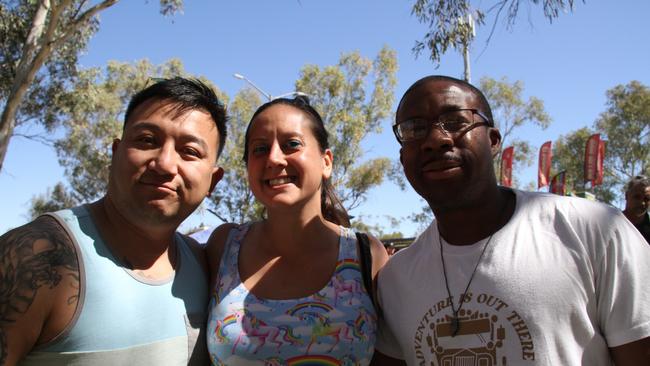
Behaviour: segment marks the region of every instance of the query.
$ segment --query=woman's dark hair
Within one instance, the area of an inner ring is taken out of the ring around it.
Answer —
[[[294,98],[280,98],[274,99],[264,104],[257,109],[253,115],[246,129],[243,159],[246,164],[249,152],[248,145],[249,135],[251,127],[256,117],[265,110],[274,105],[278,104],[291,106],[305,113],[311,122],[311,130],[317,142],[322,153],[330,147],[328,139],[329,135],[326,129],[319,113],[310,105],[307,97],[303,96],[297,96]],[[346,210],[337,196],[328,178],[323,180],[321,186],[321,210],[324,218],[329,221],[345,227],[350,227],[350,218]]]

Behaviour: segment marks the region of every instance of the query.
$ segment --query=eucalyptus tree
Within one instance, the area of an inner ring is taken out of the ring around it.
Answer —
[[[500,0],[482,1],[460,0],[416,0],[412,8],[412,13],[419,21],[429,27],[422,40],[418,40],[413,48],[413,52],[418,55],[427,50],[430,60],[437,65],[440,61],[443,54],[451,48],[461,51],[474,38],[470,36],[470,24],[466,19],[470,14],[477,27],[485,25],[486,19],[492,16],[493,20],[488,38],[488,42],[499,21],[503,16],[507,28],[511,29],[517,19],[521,5],[542,5],[544,16],[551,22],[562,14],[573,10],[575,0]]]
[[[58,126],[60,113],[49,106],[56,105],[56,99],[64,91],[66,84],[73,81],[77,73],[77,60],[80,53],[85,50],[88,42],[99,28],[98,14],[115,5],[119,0],[92,1],[88,0],[4,0],[0,2],[0,104],[2,109],[0,115],[0,172],[2,169],[8,146],[17,126],[28,123],[40,123],[49,133]],[[181,9],[183,0],[160,0],[160,12],[165,15],[173,13]]]

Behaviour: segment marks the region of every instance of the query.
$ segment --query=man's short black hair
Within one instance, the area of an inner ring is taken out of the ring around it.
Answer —
[[[227,117],[225,108],[218,98],[213,89],[204,83],[197,79],[191,78],[175,77],[167,79],[155,79],[156,82],[134,95],[130,101],[124,116],[124,127],[128,123],[130,116],[137,107],[149,100],[155,100],[168,101],[175,104],[174,111],[180,115],[190,110],[200,110],[209,114],[215,123],[218,130],[219,138],[219,144],[217,157],[221,155],[224,147],[227,133],[226,126]]]
[[[650,186],[650,178],[642,175],[637,175],[629,181],[626,187],[626,193],[630,192],[634,187],[639,186],[643,187],[644,189]]]
[[[409,93],[422,84],[432,81],[447,81],[467,87],[477,96],[480,104],[479,108],[481,112],[483,112],[488,119],[488,123],[490,127],[494,127],[494,122],[491,108],[487,99],[481,90],[464,80],[442,75],[430,75],[420,79],[411,85],[405,92],[399,102],[397,109],[399,111],[400,108],[404,99]]]

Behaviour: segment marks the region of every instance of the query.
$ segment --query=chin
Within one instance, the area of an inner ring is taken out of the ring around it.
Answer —
[[[154,205],[150,204],[146,206],[141,208],[137,214],[139,216],[139,220],[146,222],[150,224],[161,224],[170,223],[178,221],[182,221],[187,216],[181,216],[181,210],[177,207],[162,206],[153,204]]]

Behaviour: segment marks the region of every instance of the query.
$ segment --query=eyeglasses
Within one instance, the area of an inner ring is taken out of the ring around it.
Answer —
[[[459,109],[440,114],[436,122],[425,119],[417,118],[401,121],[392,126],[394,134],[399,142],[402,143],[423,139],[430,133],[432,126],[438,127],[446,134],[454,139],[459,137],[476,127],[483,125],[490,125],[488,117],[477,109]],[[484,120],[480,122],[474,122],[474,115],[477,114]]]

